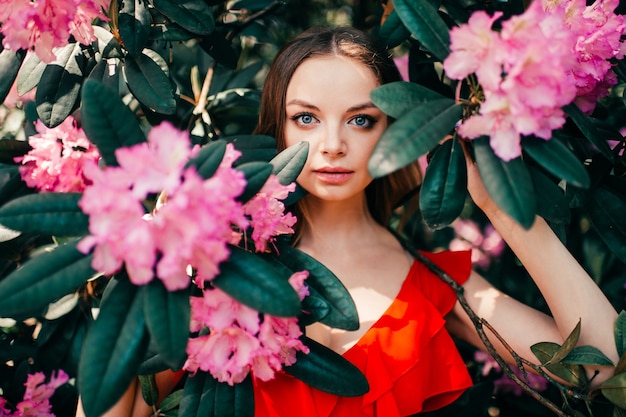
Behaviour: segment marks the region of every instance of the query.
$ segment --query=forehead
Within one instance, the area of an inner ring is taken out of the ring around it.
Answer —
[[[332,99],[349,98],[353,100],[368,101],[370,92],[379,85],[377,78],[369,67],[353,59],[340,56],[316,56],[307,59],[301,63],[294,73],[288,85],[287,92],[287,102],[295,98],[299,99],[328,98]]]

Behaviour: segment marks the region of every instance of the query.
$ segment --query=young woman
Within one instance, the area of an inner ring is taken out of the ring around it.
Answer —
[[[368,379],[370,391],[361,397],[338,397],[311,387],[283,372],[269,382],[255,381],[255,416],[260,417],[313,417],[406,416],[440,407],[453,401],[472,383],[450,335],[454,334],[482,348],[474,326],[460,306],[451,288],[405,251],[386,226],[394,204],[419,183],[419,171],[414,164],[383,179],[371,180],[367,167],[369,156],[390,120],[370,101],[370,92],[381,84],[400,80],[399,73],[385,51],[376,48],[369,36],[352,28],[320,28],[307,31],[287,45],[276,58],[266,78],[257,133],[276,136],[279,150],[303,140],[309,142],[309,157],[297,181],[308,192],[296,209],[299,220],[295,245],[327,266],[342,281],[355,301],[361,325],[358,331],[341,331],[316,324],[306,329],[307,335],[336,351],[360,368]],[[428,256],[464,287],[466,297],[473,310],[488,321],[519,355],[528,359],[534,358],[529,346],[542,341],[561,343],[581,319],[580,343],[595,346],[616,362],[618,358],[613,339],[613,327],[617,314],[600,290],[540,217],[528,231],[522,228],[495,205],[484,188],[475,165],[468,159],[468,191],[527,269],[549,305],[553,317],[549,317],[502,294],[471,269],[469,252],[445,252]],[[150,409],[142,402],[140,389],[135,384],[107,415],[150,415]],[[163,396],[173,386],[173,374],[160,374]],[[594,383],[612,376],[612,369],[597,367]],[[491,338],[501,354],[509,359],[508,351]]]

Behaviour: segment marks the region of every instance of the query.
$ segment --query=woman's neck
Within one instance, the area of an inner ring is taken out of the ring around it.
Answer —
[[[374,220],[368,209],[364,197],[346,201],[325,201],[308,196],[306,201],[308,223],[299,242],[298,246],[308,252],[317,252],[327,250],[337,250],[354,247],[356,241],[360,245],[366,245],[380,239],[385,229]]]

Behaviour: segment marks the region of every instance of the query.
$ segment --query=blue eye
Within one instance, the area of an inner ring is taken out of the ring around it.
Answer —
[[[306,113],[299,113],[290,117],[290,119],[294,121],[297,125],[307,126],[312,124],[315,123],[316,119],[312,114]]]
[[[364,128],[371,128],[376,123],[376,119],[368,115],[357,115],[352,120],[351,118],[350,123],[356,125],[357,127]]]

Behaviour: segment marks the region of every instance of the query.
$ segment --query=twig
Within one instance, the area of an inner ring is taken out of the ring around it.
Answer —
[[[532,367],[543,375],[545,372],[538,367],[523,359],[511,349],[509,345],[504,342],[500,335],[483,319],[478,316],[470,307],[464,295],[464,288],[451,278],[447,273],[425,256],[413,248],[394,231],[392,231],[410,253],[417,259],[424,264],[434,273],[454,290],[459,301],[462,307],[473,323],[481,340],[488,352],[500,366],[506,375],[510,378],[528,394],[550,410],[555,414],[561,417],[567,417],[569,416],[554,403],[543,396],[534,390],[516,374],[512,370],[506,362],[497,352],[491,341],[489,339],[484,329],[486,326],[502,342],[518,364],[526,364]],[[561,385],[551,378],[549,378],[551,382]]]

